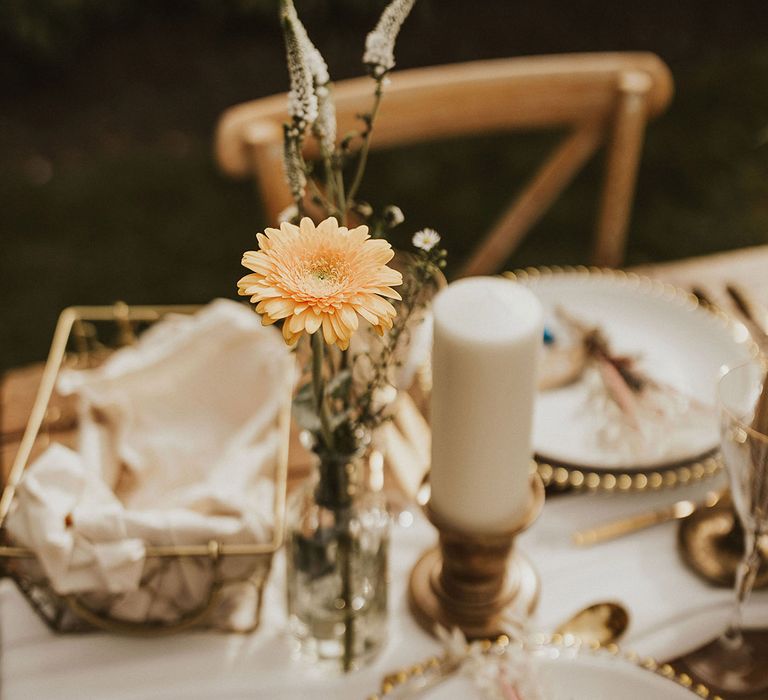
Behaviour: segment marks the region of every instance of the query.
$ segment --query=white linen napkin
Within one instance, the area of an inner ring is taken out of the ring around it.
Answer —
[[[731,589],[711,586],[686,568],[677,550],[677,522],[666,523],[588,548],[579,548],[571,543],[573,531],[666,506],[680,499],[701,499],[706,491],[717,488],[724,483],[722,474],[718,481],[708,481],[687,488],[640,494],[597,494],[565,495],[549,499],[539,520],[519,538],[520,548],[532,559],[542,577],[542,595],[535,621],[537,628],[552,630],[578,610],[595,602],[613,600],[623,603],[630,613],[630,626],[621,645],[664,661],[679,656],[697,648],[723,631],[734,602],[734,593]],[[755,591],[745,610],[746,625],[750,627],[768,627],[768,591]]]
[[[96,589],[113,592],[135,589],[138,585],[144,562],[145,546],[142,540],[128,536],[123,516],[124,507],[96,473],[86,470],[78,454],[61,445],[53,445],[30,467],[16,493],[14,509],[8,519],[8,529],[16,543],[34,548],[47,575],[59,593]]]
[[[265,542],[272,534],[273,472],[280,446],[277,415],[287,399],[293,378],[291,355],[276,329],[264,327],[248,306],[219,299],[192,316],[173,314],[146,331],[133,346],[116,351],[99,369],[61,372],[58,390],[79,396],[82,425],[79,454],[56,444],[26,470],[8,520],[8,530],[14,542],[33,549],[57,593],[109,592],[126,594],[114,605],[122,618],[170,620],[206,597],[212,572],[198,561],[174,560],[153,576],[151,590],[138,590],[143,574],[146,584],[145,545]],[[252,559],[226,561],[220,573],[227,578],[246,571]]]

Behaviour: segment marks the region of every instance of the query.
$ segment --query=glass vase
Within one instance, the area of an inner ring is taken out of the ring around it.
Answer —
[[[367,488],[362,453],[349,455],[316,454],[316,471],[289,499],[286,530],[287,596],[289,627],[298,655],[316,667],[344,673],[364,666],[383,648],[387,634],[387,568],[389,537],[389,518],[383,496]]]

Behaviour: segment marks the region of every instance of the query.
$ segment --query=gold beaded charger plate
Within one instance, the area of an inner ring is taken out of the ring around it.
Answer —
[[[687,484],[714,475],[722,467],[718,453],[719,433],[716,404],[716,383],[724,370],[755,358],[756,350],[745,327],[724,314],[703,308],[692,294],[658,280],[617,270],[582,268],[537,268],[507,273],[508,277],[528,286],[544,305],[548,339],[544,351],[543,382],[537,397],[532,438],[540,475],[548,485],[604,490],[635,491]],[[586,361],[580,349],[583,337],[572,328],[598,329],[619,362],[629,361],[637,375],[646,379],[653,390],[634,404],[644,410],[640,421],[628,420],[602,374]]]
[[[383,679],[378,693],[371,695],[372,699],[415,697],[430,699],[505,697],[527,700],[526,694],[551,700],[687,700],[694,698],[722,699],[705,686],[695,682],[686,673],[678,673],[671,665],[658,663],[654,659],[623,651],[615,645],[586,645],[571,636],[540,635],[526,645],[528,654],[521,657],[521,645],[503,636],[492,642],[486,641],[480,652],[476,646],[471,658],[459,664],[446,655],[433,657],[411,667],[389,674]],[[478,663],[478,657],[483,657],[484,663]],[[517,686],[511,693],[510,686]]]

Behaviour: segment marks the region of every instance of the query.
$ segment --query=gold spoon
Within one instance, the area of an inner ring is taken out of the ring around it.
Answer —
[[[628,610],[621,603],[610,601],[604,601],[589,606],[578,612],[558,627],[554,632],[564,635],[568,634],[578,638],[587,643],[596,642],[603,646],[615,642],[622,637],[628,628],[630,619]]]

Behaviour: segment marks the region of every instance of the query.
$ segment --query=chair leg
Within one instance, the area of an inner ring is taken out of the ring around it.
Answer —
[[[282,143],[282,132],[276,125],[266,122],[259,122],[250,125],[244,139],[250,151],[253,172],[255,173],[258,187],[265,208],[266,220],[269,226],[276,226],[278,222],[278,216],[284,209],[292,204],[293,200],[285,178]]]
[[[602,136],[599,125],[587,125],[579,128],[561,142],[548,159],[540,168],[531,181],[509,207],[458,275],[462,277],[474,275],[492,274],[498,271],[527,233],[593,154],[601,142]]]
[[[644,72],[632,71],[622,74],[619,85],[619,100],[612,132],[608,146],[604,188],[598,218],[593,254],[593,264],[615,267],[623,263],[626,241],[626,237],[647,115],[647,96],[652,86],[651,78]]]

